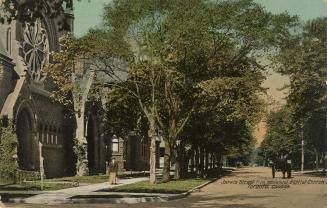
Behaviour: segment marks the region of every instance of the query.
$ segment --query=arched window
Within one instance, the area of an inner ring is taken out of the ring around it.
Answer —
[[[49,142],[49,138],[48,135],[49,137],[48,129],[48,125],[46,124],[44,128],[44,141],[47,145]]]
[[[11,54],[11,38],[12,40],[11,33],[11,28],[8,28],[7,33],[6,48],[6,49],[9,54]]]
[[[54,144],[54,127],[52,125],[48,128],[50,128],[49,130],[50,142],[49,140],[50,144]]]
[[[119,152],[119,140],[117,136],[115,135],[113,135],[112,142],[112,151],[115,152]]]
[[[58,145],[58,130],[56,126],[55,125],[53,130],[54,144],[57,145]]]

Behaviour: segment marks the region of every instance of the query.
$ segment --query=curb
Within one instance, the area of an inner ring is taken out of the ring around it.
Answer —
[[[167,201],[165,200],[160,197],[142,197],[140,198],[102,198],[84,199],[72,199],[71,198],[70,203],[75,204],[93,204],[91,203],[98,204],[108,204],[106,203],[115,204],[123,203],[126,204],[132,204],[150,202],[163,202]]]
[[[175,200],[179,199],[184,198],[191,194],[191,193],[200,191],[200,189],[218,180],[220,178],[216,177],[218,178],[213,178],[213,179],[198,186],[186,192],[179,194],[173,195],[175,196],[161,197],[167,201]]]

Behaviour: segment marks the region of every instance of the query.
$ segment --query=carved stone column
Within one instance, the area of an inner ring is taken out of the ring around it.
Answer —
[[[88,161],[87,156],[87,140],[85,136],[85,123],[84,112],[77,112],[76,115],[76,135],[74,149],[77,156],[77,162],[76,167],[78,176],[82,176],[89,175]]]

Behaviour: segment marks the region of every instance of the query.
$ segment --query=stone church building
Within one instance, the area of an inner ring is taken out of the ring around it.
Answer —
[[[18,139],[17,160],[20,169],[28,171],[41,171],[49,178],[78,174],[82,175],[102,173],[106,172],[106,163],[111,157],[115,157],[119,162],[120,169],[148,170],[148,144],[140,141],[136,136],[131,134],[128,138],[119,138],[115,135],[106,135],[105,130],[101,123],[101,116],[95,104],[85,101],[77,117],[73,118],[66,116],[67,109],[62,105],[53,101],[50,94],[55,88],[50,79],[43,70],[45,65],[51,61],[51,52],[60,50],[59,39],[67,31],[60,29],[61,21],[65,21],[73,30],[73,10],[66,7],[64,17],[50,18],[46,15],[49,7],[46,3],[42,12],[43,16],[33,24],[23,24],[17,21],[13,21],[9,24],[0,24],[0,118],[9,120],[14,123]],[[77,160],[73,150],[75,137],[79,140],[85,149],[84,162],[86,170],[81,172],[76,166]],[[93,84],[89,76],[90,81],[89,87]]]

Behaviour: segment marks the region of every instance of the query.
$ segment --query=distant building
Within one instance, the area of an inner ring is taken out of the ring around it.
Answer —
[[[254,137],[256,140],[256,147],[259,147],[264,139],[267,130],[266,123],[265,121],[262,121],[258,123],[255,127],[254,133]]]

